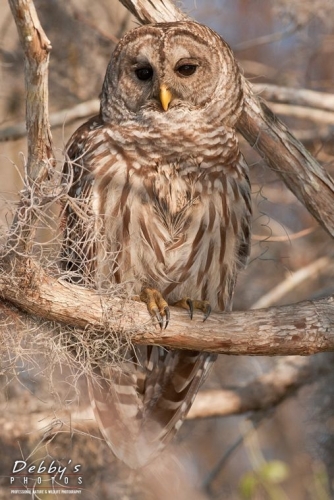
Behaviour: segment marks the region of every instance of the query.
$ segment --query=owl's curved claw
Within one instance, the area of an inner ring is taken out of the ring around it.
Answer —
[[[168,306],[165,306],[163,316],[160,312],[156,307],[153,311],[154,315],[158,322],[161,329],[166,329],[169,323],[170,317],[170,310]],[[164,321],[164,317],[165,319],[165,324]]]
[[[166,329],[169,323],[170,317],[170,310],[168,306],[167,306],[164,308],[166,321],[165,323],[165,327],[164,328]]]
[[[158,310],[154,310],[153,313],[160,327],[160,329],[163,329],[163,318]]]
[[[194,300],[193,303],[193,307],[196,309],[200,310],[204,313],[203,322],[206,321],[210,314],[212,310],[211,306],[209,302],[205,300]]]
[[[211,305],[207,302],[206,306],[205,307],[203,322],[206,321],[206,320],[209,316],[210,315],[212,310]]]
[[[194,309],[198,309],[202,311],[204,314],[203,323],[208,318],[212,310],[210,303],[208,301],[204,301],[195,299],[192,299],[188,297],[185,297],[178,301],[174,304],[175,306],[184,308],[185,309],[189,312],[190,319],[193,319],[193,315]]]
[[[193,319],[193,313],[194,309],[193,302],[192,300],[188,298],[186,301],[186,303],[189,307],[189,311],[190,319]]]
[[[166,329],[169,323],[170,317],[170,310],[168,304],[159,291],[153,288],[146,287],[142,289],[139,298],[141,301],[146,303],[149,312],[151,316],[156,318],[158,322],[161,329],[165,328]]]

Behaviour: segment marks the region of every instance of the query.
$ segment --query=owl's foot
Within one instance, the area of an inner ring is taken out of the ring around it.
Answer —
[[[191,320],[193,317],[194,308],[195,309],[201,310],[204,314],[203,322],[207,319],[211,312],[211,307],[209,302],[207,301],[198,300],[194,300],[188,297],[184,297],[172,305],[186,309],[189,313]]]
[[[141,301],[146,303],[149,312],[151,316],[156,318],[161,328],[167,328],[169,322],[170,316],[170,312],[168,304],[159,291],[153,288],[143,288],[139,296],[139,298]]]

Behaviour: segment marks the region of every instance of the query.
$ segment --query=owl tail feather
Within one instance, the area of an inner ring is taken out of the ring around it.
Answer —
[[[182,424],[204,379],[216,358],[213,354],[182,350],[169,350],[159,347],[141,347],[134,352],[129,360],[116,367],[110,366],[103,371],[97,370],[95,375],[88,378],[89,393],[94,413],[103,437],[116,456],[130,467],[136,469],[144,466],[152,460],[170,441]]]

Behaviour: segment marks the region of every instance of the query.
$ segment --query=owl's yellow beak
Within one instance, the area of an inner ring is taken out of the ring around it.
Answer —
[[[167,112],[170,103],[172,99],[172,94],[165,84],[162,84],[160,87],[160,91],[159,95],[162,106],[165,112],[166,110]]]

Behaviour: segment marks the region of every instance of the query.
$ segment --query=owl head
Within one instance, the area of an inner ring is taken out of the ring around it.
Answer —
[[[180,119],[188,112],[205,113],[226,121],[231,125],[235,123],[241,111],[243,95],[239,68],[229,47],[216,32],[196,22],[182,21],[170,23],[161,23],[139,27],[127,33],[119,42],[113,54],[107,70],[101,97],[101,117],[106,122],[130,120],[144,120],[163,114],[169,115],[170,120]]]

